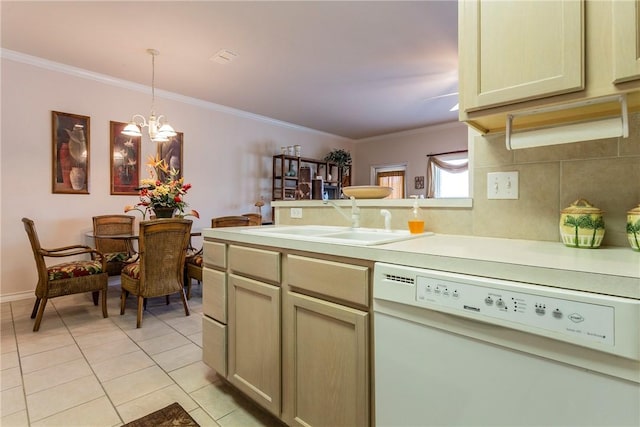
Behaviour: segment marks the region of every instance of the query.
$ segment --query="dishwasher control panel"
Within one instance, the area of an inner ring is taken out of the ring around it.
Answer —
[[[416,275],[416,301],[427,306],[444,306],[461,311],[520,323],[531,327],[540,328],[578,337],[582,339],[603,343],[612,346],[614,345],[614,307],[605,305],[581,302],[555,297],[538,295],[475,284],[463,283],[446,280],[432,276]]]
[[[430,310],[568,342],[640,361],[640,300],[605,295],[521,282],[377,262],[374,269],[373,292],[373,313],[389,309],[392,314],[401,308],[387,308],[383,301],[388,301],[414,307],[411,315],[420,322],[419,309]]]

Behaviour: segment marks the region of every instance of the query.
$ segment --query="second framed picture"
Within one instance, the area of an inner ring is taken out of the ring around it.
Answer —
[[[127,124],[119,122],[110,121],[110,186],[112,195],[137,195],[138,191],[140,175],[140,154],[141,136],[135,137],[122,135],[122,131]]]
[[[160,159],[165,161],[170,170],[174,169],[178,170],[177,178],[180,178],[184,176],[183,171],[183,133],[178,131],[176,136],[170,137],[169,141],[157,143],[157,154]],[[162,180],[166,179],[166,177],[158,177]]]

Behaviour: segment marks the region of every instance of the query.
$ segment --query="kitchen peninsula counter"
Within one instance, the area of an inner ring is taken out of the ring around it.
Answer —
[[[285,249],[362,260],[425,268],[522,282],[630,298],[640,299],[640,253],[624,247],[601,247],[597,249],[580,249],[567,247],[558,242],[550,242],[438,234],[382,245],[366,246],[306,241],[281,237],[251,234],[251,228],[204,228],[203,233],[205,240],[218,239],[236,243]]]

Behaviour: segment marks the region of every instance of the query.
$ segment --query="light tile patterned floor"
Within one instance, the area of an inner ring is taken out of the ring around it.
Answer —
[[[1,319],[0,344],[1,426],[6,427],[19,426],[112,427],[119,426],[177,401],[184,407],[201,426],[282,426],[277,420],[256,406],[223,381],[202,362],[202,312],[200,287],[194,285],[190,302],[191,316],[186,317],[178,296],[172,296],[170,305],[166,306],[164,297],[149,300],[140,330],[135,328],[135,298],[129,297],[125,315],[119,316],[119,283],[117,278],[111,278],[108,300],[109,318],[102,318],[100,307],[93,306],[90,293],[56,298],[48,303],[39,333],[32,332],[34,320],[30,319],[34,298],[1,304]]]

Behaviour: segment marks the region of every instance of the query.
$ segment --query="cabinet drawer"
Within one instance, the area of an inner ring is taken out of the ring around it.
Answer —
[[[203,313],[208,316],[222,323],[227,324],[227,297],[226,274],[223,272],[204,267],[203,272],[202,299]]]
[[[225,269],[227,265],[226,252],[226,245],[222,243],[212,242],[205,241],[203,245],[204,248],[203,253],[203,264],[206,266],[210,266]]]
[[[229,248],[229,266],[231,271],[238,274],[244,275],[263,280],[276,284],[280,284],[281,271],[280,266],[280,253],[266,250],[231,245]]]
[[[366,267],[310,258],[293,255],[289,255],[287,266],[287,281],[289,285],[298,289],[305,290],[346,301],[352,302],[365,307],[369,307],[369,268]]]
[[[223,377],[227,377],[227,362],[226,357],[227,351],[226,347],[227,339],[227,327],[203,315],[203,362],[214,370]]]

